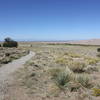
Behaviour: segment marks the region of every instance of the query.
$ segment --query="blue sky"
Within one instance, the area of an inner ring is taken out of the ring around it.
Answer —
[[[12,37],[13,39],[20,40],[70,40],[83,39],[100,38],[100,0],[0,0],[0,40],[2,40],[6,37]]]

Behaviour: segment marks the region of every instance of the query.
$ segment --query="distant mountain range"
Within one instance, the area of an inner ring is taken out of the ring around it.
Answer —
[[[25,41],[18,41],[21,42],[41,42],[54,43],[64,43],[73,44],[77,44],[90,45],[100,45],[100,39],[89,39],[87,40],[71,40],[59,41],[61,40],[55,41],[41,41],[43,40],[39,41],[31,41],[33,40],[27,41],[29,40]],[[1,40],[0,42],[2,42]]]
[[[100,45],[100,39],[91,39],[89,40],[82,40],[70,41],[67,43],[75,44],[79,44],[92,45]]]

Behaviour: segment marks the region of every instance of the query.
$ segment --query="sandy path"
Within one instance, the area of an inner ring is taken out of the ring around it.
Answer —
[[[15,60],[12,62],[8,64],[1,67],[0,70],[0,100],[6,100],[4,98],[7,91],[8,83],[12,81],[13,78],[12,75],[17,69],[24,67],[23,64],[25,64],[25,62],[31,59],[35,54],[34,52],[30,52],[27,56],[22,57],[19,59]]]

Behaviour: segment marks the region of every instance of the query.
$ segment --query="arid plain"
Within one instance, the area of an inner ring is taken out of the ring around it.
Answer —
[[[94,46],[86,45],[88,46],[82,45],[71,45],[63,43],[58,44],[45,42],[20,42],[19,45],[20,50],[27,51],[29,50],[35,53],[35,56],[30,60],[25,63],[24,68],[21,68],[17,70],[17,71],[13,73],[13,77],[14,77],[11,83],[8,83],[7,92],[5,96],[5,100],[100,100],[100,73],[100,54],[98,50],[99,46]]]

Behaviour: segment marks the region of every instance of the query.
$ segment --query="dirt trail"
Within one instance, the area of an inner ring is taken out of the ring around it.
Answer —
[[[34,52],[30,52],[27,56],[22,57],[19,59],[15,60],[12,62],[8,64],[1,67],[0,70],[0,100],[6,100],[4,98],[7,91],[8,84],[12,81],[13,78],[12,75],[17,69],[24,67],[23,64],[25,64],[25,62],[32,58],[35,54]]]

